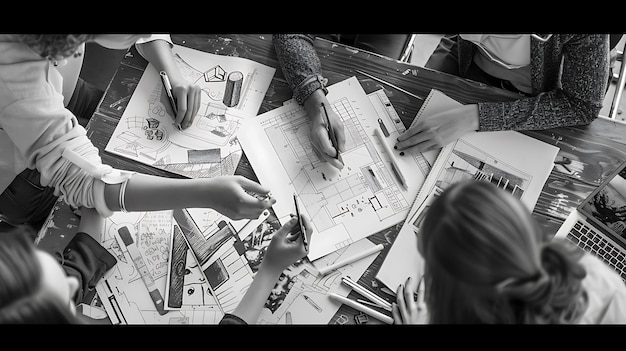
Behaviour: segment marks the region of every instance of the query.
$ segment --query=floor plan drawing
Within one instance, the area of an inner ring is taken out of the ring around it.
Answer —
[[[403,190],[390,168],[389,156],[374,135],[375,128],[385,127],[388,133],[387,143],[393,143],[398,134],[404,131],[402,123],[398,123],[388,114],[380,115],[379,109],[375,108],[354,76],[329,87],[328,98],[334,111],[342,118],[346,137],[346,150],[342,154],[346,166],[340,171],[319,160],[312,149],[309,139],[309,120],[304,109],[296,104],[288,104],[245,121],[240,133],[239,139],[261,183],[270,188],[277,202],[273,207],[280,218],[294,211],[290,198],[294,192],[298,194],[304,208],[303,212],[310,217],[315,227],[308,258],[314,260],[367,236],[404,220],[421,184],[429,171],[429,165],[418,151],[405,152],[404,156],[395,156],[400,168],[407,178],[408,190]]]
[[[274,68],[243,58],[215,55],[177,45],[173,49],[176,62],[184,78],[201,87],[201,106],[190,127],[180,130],[175,126],[173,114],[158,73],[152,65],[148,64],[105,150],[165,170],[192,178],[209,177],[234,174],[238,162],[241,157],[241,148],[236,137],[242,120],[256,115],[275,72]]]

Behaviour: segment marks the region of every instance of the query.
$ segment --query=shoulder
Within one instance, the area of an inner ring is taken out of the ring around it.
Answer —
[[[586,270],[587,274],[582,283],[585,290],[588,296],[589,304],[582,321],[584,323],[626,323],[626,286],[619,275],[610,267],[605,263],[595,256],[590,254],[585,254],[580,261]]]

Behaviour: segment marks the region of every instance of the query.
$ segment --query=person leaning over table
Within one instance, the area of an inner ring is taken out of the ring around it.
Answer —
[[[74,208],[94,208],[104,217],[112,215],[113,211],[146,211],[200,207],[212,208],[234,220],[245,218],[256,218],[276,202],[273,198],[258,199],[249,192],[265,196],[270,191],[257,183],[241,176],[226,176],[198,179],[175,179],[115,169],[102,163],[98,150],[87,136],[85,128],[78,123],[75,114],[65,107],[64,98],[72,92],[66,89],[67,78],[56,68],[66,60],[71,61],[88,40],[113,49],[124,49],[151,35],[97,34],[0,34],[0,106],[0,180],[0,219],[14,225],[33,224],[37,230],[49,213],[58,196],[63,195],[64,201]],[[175,62],[165,41],[156,40],[152,43],[141,44],[142,51],[158,69],[169,69],[179,109],[177,118],[199,108],[198,90],[187,83],[167,65]]]
[[[417,248],[424,261],[424,274],[421,286],[411,278],[397,288],[397,301],[391,304],[394,324],[483,324],[626,324],[626,285],[615,271],[594,255],[584,252],[568,241],[552,240],[542,231],[525,205],[510,193],[489,182],[467,180],[452,184],[433,201],[419,229]],[[414,298],[414,291],[419,291],[419,297]]]
[[[424,67],[467,78],[518,93],[519,99],[505,102],[481,102],[465,105],[428,116],[424,116],[414,125],[398,136],[395,148],[401,150],[416,146],[421,151],[439,148],[469,132],[477,131],[526,130],[540,130],[558,127],[590,124],[598,115],[602,107],[610,74],[609,57],[609,34],[456,34],[444,36]]]
[[[323,77],[320,60],[315,50],[314,44],[315,36],[308,34],[273,34],[273,42],[279,63],[286,80],[293,91],[293,97],[296,102],[304,107],[311,122],[310,142],[312,148],[320,160],[328,162],[333,166],[339,169],[343,168],[343,163],[336,158],[338,153],[344,151],[345,145],[345,135],[343,122],[339,116],[335,113],[326,97],[328,92],[326,88],[327,79]],[[333,147],[328,134],[321,104],[325,105],[329,120],[334,130],[337,141],[338,151]]]
[[[31,228],[26,226],[19,226],[0,236],[0,324],[96,324],[94,320],[76,312],[76,304],[81,302],[86,291],[93,289],[106,272],[116,264],[116,258],[99,244],[104,218],[93,209],[84,209],[82,214],[78,232],[63,252],[63,257],[56,256],[35,246],[32,240],[28,239]],[[232,313],[224,315],[219,324],[242,324],[255,323],[271,290],[283,270],[307,254],[299,232],[296,218],[293,217],[274,234],[252,283],[244,295],[240,303]],[[312,227],[308,217],[303,215],[302,219],[309,237],[312,233]]]

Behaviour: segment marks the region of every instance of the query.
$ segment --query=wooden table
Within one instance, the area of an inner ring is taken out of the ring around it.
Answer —
[[[541,131],[523,132],[528,135],[561,148],[556,160],[566,157],[574,161],[570,166],[579,168],[574,174],[567,174],[562,167],[555,167],[546,182],[533,213],[548,235],[554,235],[564,219],[594,188],[626,158],[626,124],[603,118],[598,118],[588,126],[560,128]],[[316,43],[316,49],[321,60],[324,74],[332,85],[351,76],[356,76],[367,93],[383,88],[404,124],[408,127],[424,101],[355,72],[361,70],[422,97],[426,97],[433,87],[463,103],[482,101],[503,101],[515,99],[517,94],[443,73],[412,65],[360,50],[319,39]],[[148,63],[132,48],[123,59],[88,127],[88,134],[95,146],[99,147],[104,162],[118,168],[158,175],[180,178],[180,176],[105,152],[105,147]],[[212,35],[171,35],[176,44],[216,54],[247,58],[277,69],[260,109],[259,114],[280,106],[291,97],[291,92],[280,69],[270,35],[245,34]],[[381,284],[377,284],[375,276],[400,228],[399,224],[368,237],[372,242],[385,244],[385,248],[359,279],[359,283],[391,301],[391,297],[380,290]],[[357,311],[343,304],[329,323],[354,324]],[[74,230],[78,222],[67,209],[56,207],[51,215],[55,215],[57,226],[63,213],[67,216],[65,232]],[[235,173],[257,181],[255,174],[244,154]],[[361,297],[355,292],[350,292],[350,298]],[[369,318],[369,323],[379,323],[375,319]],[[40,233],[41,238],[50,233]],[[57,245],[64,245],[61,240]]]

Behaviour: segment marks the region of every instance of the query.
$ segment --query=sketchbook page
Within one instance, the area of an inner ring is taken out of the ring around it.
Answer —
[[[177,310],[166,310],[162,315],[151,298],[150,291],[147,285],[155,286],[161,297],[166,296],[166,280],[168,268],[171,235],[173,224],[172,210],[166,211],[136,212],[125,213],[116,211],[110,218],[106,218],[102,241],[102,245],[117,258],[117,264],[105,274],[95,287],[112,324],[217,324],[223,316],[216,302],[210,306],[206,304],[199,309],[194,306],[184,306]],[[130,254],[128,246],[119,240],[118,230],[122,227],[127,227],[131,233],[133,241],[141,257],[138,261],[142,261],[145,266],[143,272],[139,270],[138,265]],[[146,281],[153,283],[148,285]]]
[[[302,210],[311,220],[314,228],[308,257],[312,261],[404,220],[427,173],[421,153],[414,151],[405,152],[404,156],[394,155],[407,180],[408,190],[403,189],[392,173],[388,157],[374,135],[374,128],[380,128],[379,117],[390,135],[385,138],[391,144],[403,130],[386,115],[379,115],[356,78],[352,77],[329,87],[328,99],[333,109],[342,119],[346,136],[346,149],[342,154],[346,166],[341,171],[318,159],[310,145],[310,121],[304,109],[296,104],[285,105],[245,121],[239,133],[239,140],[261,184],[270,189],[277,202],[273,207],[278,217],[284,217],[295,211],[292,198],[293,193],[297,193],[303,205]]]
[[[274,68],[243,58],[218,55],[208,53],[175,44],[172,50],[177,64],[184,78],[201,87],[201,106],[190,127],[179,131],[175,126],[169,102],[159,75],[152,64],[148,64],[104,151],[191,178],[204,178],[233,174],[241,157],[242,152],[236,135],[243,119],[256,116],[275,72]]]
[[[414,264],[420,264],[421,258],[417,250],[417,238],[418,226],[428,207],[426,200],[431,201],[451,184],[464,179],[473,179],[479,181],[488,181],[508,191],[524,203],[529,211],[533,210],[545,183],[554,166],[554,160],[558,152],[559,148],[515,131],[501,131],[497,132],[475,132],[467,134],[442,148],[428,176],[418,194],[415,202],[395,242],[377,274],[377,278],[392,290],[405,281],[409,275],[418,280],[421,268],[416,269]],[[434,91],[429,103],[446,101],[451,107],[457,102],[439,91]]]

